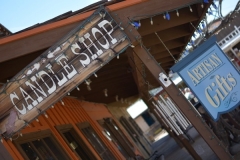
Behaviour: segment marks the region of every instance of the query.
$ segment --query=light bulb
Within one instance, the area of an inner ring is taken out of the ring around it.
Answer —
[[[96,73],[94,73],[94,76],[97,78],[98,77]]]
[[[117,94],[115,97],[115,98],[117,102],[119,101],[118,96]]]
[[[39,119],[36,118],[36,121],[39,122]]]
[[[54,105],[52,105],[52,108],[54,108]]]
[[[204,4],[202,2],[201,7],[204,8]]]
[[[153,22],[152,17],[150,21],[151,25],[153,25]]]
[[[61,99],[61,104],[64,105],[64,103]]]
[[[69,95],[70,95],[69,91],[68,94]]]
[[[117,59],[119,59],[119,55],[117,55]]]
[[[77,87],[77,90],[80,91],[80,89],[81,88]]]
[[[193,11],[191,7],[192,6],[189,6],[190,12],[194,12]]]
[[[166,19],[169,20],[170,20],[170,15],[167,11],[166,13]]]
[[[90,91],[91,91],[91,89],[90,85],[87,85],[87,90]]]
[[[141,23],[139,19],[139,28],[141,25]]]
[[[44,115],[47,119],[48,117],[48,116],[45,112]]]
[[[86,79],[85,81],[86,85],[89,85],[90,84]]]
[[[179,17],[179,13],[177,9],[176,11],[176,15]]]
[[[166,18],[165,13],[164,12],[163,17],[165,20]]]
[[[106,88],[104,91],[105,98],[106,97],[108,97],[107,90]]]

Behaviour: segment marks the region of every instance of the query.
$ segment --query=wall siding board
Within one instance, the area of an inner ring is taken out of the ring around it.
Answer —
[[[105,137],[102,132],[102,127],[98,124],[97,120],[102,120],[100,119],[112,117],[111,113],[108,110],[105,105],[82,101],[71,97],[65,97],[63,100],[65,105],[64,106],[59,102],[54,105],[54,108],[49,108],[46,112],[49,118],[46,118],[43,114],[38,116],[39,122],[34,120],[28,125],[31,127],[26,127],[20,132],[24,134],[23,135],[28,133],[41,131],[42,130],[50,130],[52,134],[57,140],[61,146],[63,150],[65,150],[68,155],[70,159],[76,160],[79,159],[71,149],[59,132],[55,127],[59,125],[71,124],[77,133],[82,139],[89,149],[94,155],[96,157],[100,160],[100,157],[93,147],[85,137],[79,129],[76,124],[84,122],[88,122],[92,127],[106,146],[113,154],[117,159],[124,159],[124,158],[119,151],[114,145],[114,144]],[[11,155],[13,159],[20,160],[24,160],[20,153],[15,146],[10,140],[6,141],[4,139],[3,145]]]

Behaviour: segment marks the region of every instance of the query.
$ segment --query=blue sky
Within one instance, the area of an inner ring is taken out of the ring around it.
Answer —
[[[40,23],[55,17],[66,12],[71,11],[75,11],[93,3],[97,2],[99,0],[3,0],[3,2],[1,2],[0,9],[0,23],[7,27],[10,31],[15,32],[33,25],[39,23]]]
[[[90,4],[97,2],[99,0],[3,0],[3,2],[1,2],[0,9],[0,23],[2,24],[14,33],[15,32],[33,25],[39,23],[43,22],[47,20],[69,11],[75,11],[84,7]],[[223,0],[223,14],[227,13],[231,10],[233,10],[238,0]]]

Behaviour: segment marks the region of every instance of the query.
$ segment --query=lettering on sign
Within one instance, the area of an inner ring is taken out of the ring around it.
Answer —
[[[1,106],[0,109],[0,128],[2,133],[9,137],[26,125],[25,123],[35,119],[38,115],[43,113],[46,109],[64,96],[82,82],[90,75],[92,74],[116,56],[125,50],[129,45],[129,39],[110,15],[104,8],[100,8],[91,16],[58,43],[45,52],[28,66],[15,76],[2,90],[0,97]]]
[[[240,92],[240,77],[239,72],[215,42],[213,38],[207,41],[195,51],[181,61],[179,63],[172,67],[173,71],[178,72],[178,73],[195,94],[208,112],[214,120],[218,119],[220,114],[228,112],[235,108],[240,104],[240,100],[239,96]]]

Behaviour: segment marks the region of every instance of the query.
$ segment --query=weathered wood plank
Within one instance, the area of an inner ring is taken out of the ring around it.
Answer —
[[[65,96],[67,93],[76,88],[76,86],[85,81],[88,77],[101,68],[129,46],[129,40],[120,28],[107,12],[102,7],[86,20],[84,21],[82,25],[68,34],[68,35],[53,46],[20,72],[5,86],[4,91],[0,96],[0,117],[2,120],[0,123],[1,132],[6,134],[4,135],[8,137],[15,133],[48,109],[51,105],[55,103]],[[10,119],[6,116],[13,110],[18,114],[10,121],[16,120],[10,124],[16,126],[10,130],[7,130],[6,125]],[[64,119],[59,119],[59,123],[64,123]]]

